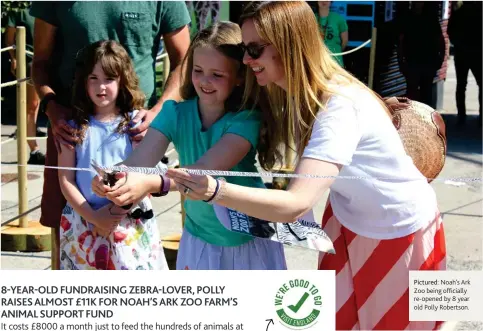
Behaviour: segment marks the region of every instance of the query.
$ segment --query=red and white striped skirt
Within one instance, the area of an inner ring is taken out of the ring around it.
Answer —
[[[441,322],[434,321],[428,322],[409,322],[409,270],[446,270],[446,253],[445,240],[442,220],[438,212],[433,222],[425,228],[405,237],[388,240],[380,240],[364,237],[356,234],[342,225],[333,214],[330,204],[328,202],[322,221],[322,227],[334,243],[336,254],[320,254],[318,270],[336,270],[336,330],[428,330],[437,329],[441,326]]]

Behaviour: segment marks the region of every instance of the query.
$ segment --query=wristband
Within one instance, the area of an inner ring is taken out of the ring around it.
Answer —
[[[47,110],[47,106],[50,101],[55,100],[56,100],[56,94],[52,93],[48,93],[41,101],[39,106],[39,110],[40,112],[45,114]]]
[[[220,183],[218,179],[214,179],[216,180],[216,187],[215,191],[211,197],[207,200],[203,200],[203,201],[208,203],[214,199],[214,198],[217,194],[219,190],[220,184]]]
[[[218,180],[217,178],[217,182],[219,182],[219,189],[216,193],[212,200],[209,202],[207,202],[211,205],[215,203],[217,201],[223,198],[225,193],[226,187],[226,179],[222,177],[221,176]]]
[[[165,196],[169,193],[170,189],[170,179],[166,178],[162,175],[160,175],[161,180],[160,191],[157,193],[152,193],[151,195],[155,197]]]

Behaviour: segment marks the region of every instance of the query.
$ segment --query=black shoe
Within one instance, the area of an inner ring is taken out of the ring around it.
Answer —
[[[30,157],[27,163],[31,165],[45,165],[45,155],[39,151],[38,152],[32,153],[30,153]]]

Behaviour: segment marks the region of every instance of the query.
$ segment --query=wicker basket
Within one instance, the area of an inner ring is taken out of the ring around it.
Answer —
[[[440,114],[432,108],[422,103],[405,98],[395,97],[383,99],[391,114],[393,123],[398,131],[407,154],[412,158],[414,163],[419,170],[430,182],[439,175],[444,165],[446,156],[446,143],[445,124]]]

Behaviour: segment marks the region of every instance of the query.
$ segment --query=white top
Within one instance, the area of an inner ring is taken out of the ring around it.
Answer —
[[[384,179],[349,179],[337,178],[331,186],[330,200],[334,214],[342,225],[355,233],[366,237],[378,239],[392,239],[409,235],[432,221],[436,215],[437,207],[436,195],[424,176],[419,171],[405,151],[398,133],[384,109],[368,91],[357,86],[334,86],[338,94],[331,97],[326,109],[318,112],[310,140],[302,157],[326,161],[343,165],[338,176],[360,176]]]

